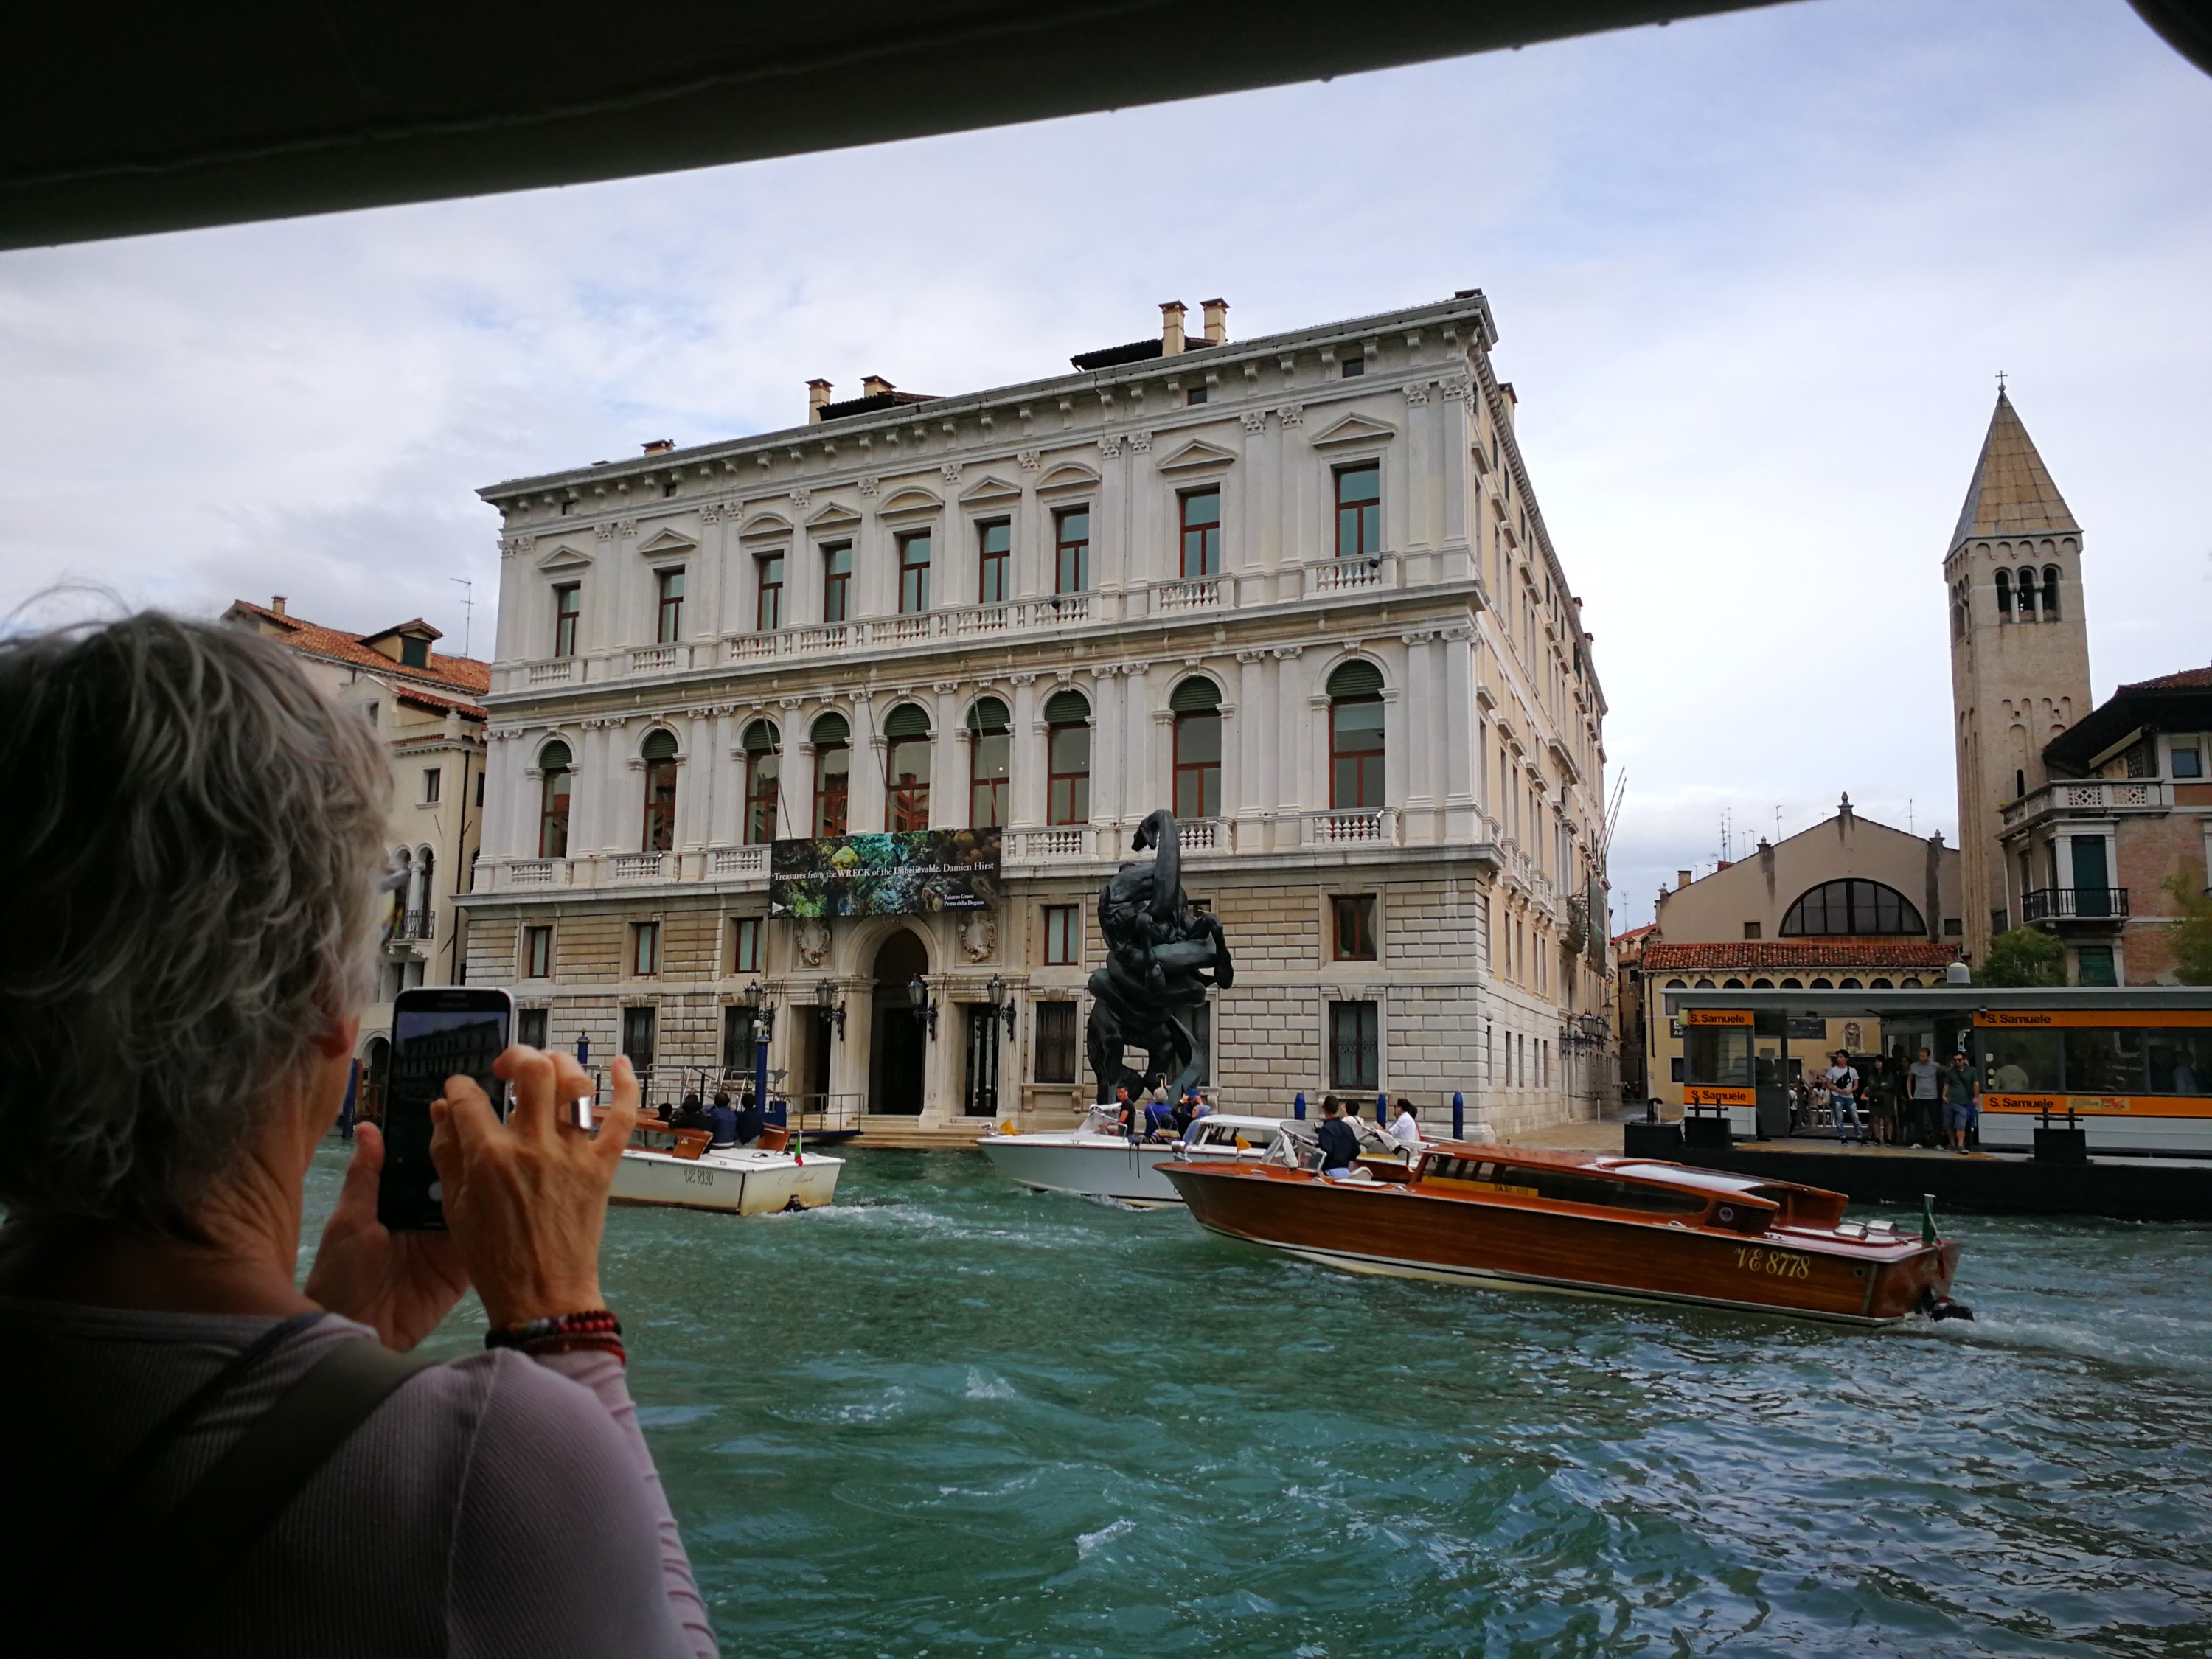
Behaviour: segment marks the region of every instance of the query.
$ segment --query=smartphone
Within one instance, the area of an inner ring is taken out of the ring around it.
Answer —
[[[403,990],[394,1002],[390,1061],[382,1127],[386,1149],[378,1195],[378,1218],[391,1231],[444,1231],[443,1191],[430,1156],[431,1103],[444,1094],[447,1079],[458,1073],[470,1076],[483,1088],[500,1117],[507,1115],[507,1086],[493,1074],[493,1063],[512,1041],[515,1010],[511,994],[505,990],[467,986]]]

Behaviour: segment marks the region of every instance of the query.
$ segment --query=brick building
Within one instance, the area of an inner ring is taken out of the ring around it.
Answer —
[[[1285,1111],[1296,1092],[1411,1095],[1433,1115],[1454,1093],[1501,1130],[1592,1110],[1611,1087],[1601,833],[1604,701],[1579,613],[1514,437],[1512,390],[1492,375],[1490,307],[1473,291],[1437,304],[1234,343],[1218,301],[1195,336],[1170,305],[1158,337],[1076,356],[1072,374],[968,395],[925,398],[872,376],[854,399],[811,382],[806,423],[775,433],[512,481],[483,491],[505,520],[486,849],[470,908],[470,977],[514,985],[533,1033],[653,1063],[659,1089],[746,1061],[754,1000],[776,1010],[769,1058],[788,1091],[889,1126],[1066,1112],[1090,1094],[1081,1043],[1087,974],[1101,963],[1095,899],[1147,811],[1171,805],[1182,824],[1185,889],[1225,926],[1238,974],[1210,1006],[1211,1084],[1230,1109]],[[770,912],[771,859],[878,857],[896,830],[997,842],[999,896],[987,908],[816,918]]]

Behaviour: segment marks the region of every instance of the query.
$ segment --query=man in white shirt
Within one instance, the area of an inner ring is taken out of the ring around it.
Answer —
[[[1846,1052],[1838,1049],[1832,1056],[1834,1063],[1826,1072],[1838,1141],[1863,1143],[1867,1139],[1865,1127],[1856,1109],[1860,1079]]]
[[[1419,1148],[1422,1140],[1415,1109],[1401,1097],[1395,1104],[1394,1115],[1388,1132],[1393,1140],[1410,1152]]]

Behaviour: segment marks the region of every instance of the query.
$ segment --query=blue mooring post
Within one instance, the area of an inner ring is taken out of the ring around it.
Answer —
[[[353,1140],[358,1090],[362,1069],[360,1061],[356,1060],[350,1064],[346,1089],[338,1121],[338,1130],[342,1141]]]
[[[580,1035],[577,1043],[576,1058],[580,1066],[589,1068],[589,1044],[587,1036]]]
[[[770,1101],[764,1115],[765,1121],[779,1127],[787,1127],[787,1103],[780,1096]]]
[[[1307,1115],[1307,1106],[1306,1098],[1302,1091],[1296,1094],[1294,1101],[1293,1114],[1296,1120],[1304,1121]]]
[[[1387,1093],[1378,1093],[1376,1102],[1375,1113],[1376,1121],[1378,1126],[1387,1127],[1387,1117],[1388,1098]]]
[[[1464,1107],[1463,1094],[1455,1091],[1452,1099],[1452,1112],[1453,1138],[1456,1140],[1463,1140],[1465,1133],[1464,1124]]]

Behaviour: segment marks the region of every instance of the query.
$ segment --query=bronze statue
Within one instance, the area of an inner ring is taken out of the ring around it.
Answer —
[[[1097,911],[1108,961],[1088,981],[1093,1000],[1086,1031],[1086,1048],[1100,1103],[1112,1100],[1116,1085],[1127,1085],[1133,1099],[1142,1091],[1143,1075],[1124,1066],[1124,1046],[1138,1042],[1146,1050],[1150,1072],[1164,1075],[1177,1098],[1206,1072],[1207,1051],[1194,1028],[1191,1012],[1204,1004],[1209,988],[1233,984],[1233,964],[1221,926],[1213,915],[1190,910],[1180,882],[1180,835],[1173,814],[1163,808],[1147,815],[1132,840],[1133,850],[1156,849],[1151,863],[1126,862],[1102,890]]]

